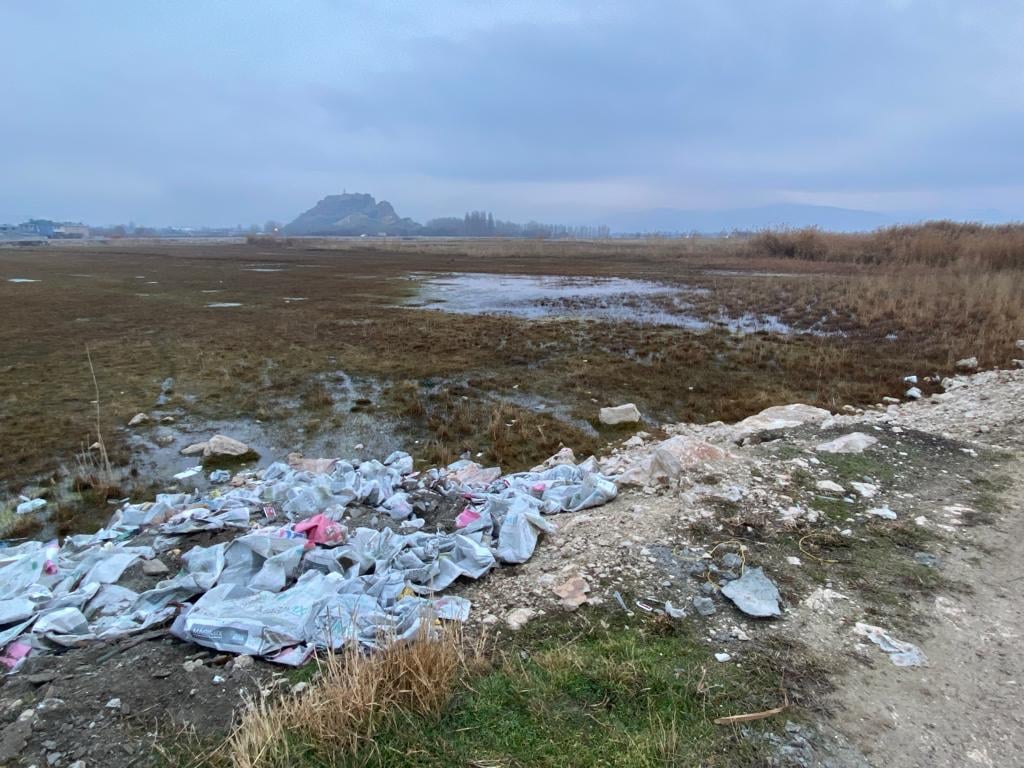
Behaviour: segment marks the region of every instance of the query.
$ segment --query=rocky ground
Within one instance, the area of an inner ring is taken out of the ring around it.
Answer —
[[[1013,765],[1021,727],[1018,686],[1024,683],[1024,659],[1013,651],[1024,629],[1024,615],[1019,604],[1021,537],[1014,535],[1021,513],[1020,455],[1024,444],[1024,371],[992,371],[945,382],[944,392],[918,401],[830,415],[805,407],[784,409],[735,425],[669,425],[657,438],[640,432],[601,460],[610,469],[639,466],[634,483],[609,505],[554,518],[559,530],[543,539],[531,560],[453,589],[474,602],[469,628],[498,637],[543,625],[545,617],[594,605],[632,615],[663,613],[672,621],[697,622],[718,663],[743,665],[749,649],[771,642],[785,643],[802,662],[828,671],[828,681],[780,680],[780,702],[797,705],[773,716],[768,733],[780,765],[856,766]],[[154,759],[153,743],[171,743],[189,726],[209,733],[224,729],[245,696],[295,683],[282,669],[184,644],[157,631],[119,644],[93,646],[32,660],[0,685],[0,765],[85,767],[143,765]],[[760,618],[747,615],[722,593],[758,568],[779,588],[779,615]],[[657,453],[666,435],[673,441],[671,455]],[[920,661],[920,666],[895,666],[899,659]]]

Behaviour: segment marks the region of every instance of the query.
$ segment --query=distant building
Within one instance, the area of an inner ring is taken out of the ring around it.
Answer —
[[[88,226],[80,224],[61,224],[52,230],[51,237],[59,239],[83,239],[88,238],[90,234],[90,230]]]

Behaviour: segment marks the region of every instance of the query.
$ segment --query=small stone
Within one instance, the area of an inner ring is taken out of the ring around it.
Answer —
[[[510,629],[517,631],[523,627],[529,621],[534,617],[536,612],[532,608],[522,607],[513,610],[507,615],[505,620]]]
[[[732,657],[729,653],[723,652],[713,654],[717,662],[724,663],[730,661]]]
[[[301,695],[304,692],[309,688],[309,684],[306,682],[300,682],[291,687],[291,694],[295,696]]]
[[[786,559],[787,563],[794,566],[801,566],[802,562],[800,558],[795,556],[787,556]]]
[[[160,422],[161,424],[168,425],[174,424],[176,421],[175,417],[168,415],[161,417]]]
[[[172,670],[165,668],[160,668],[155,670],[151,674],[151,676],[156,679],[164,679],[168,677],[172,674]]]
[[[741,556],[735,553],[729,552],[722,556],[722,563],[725,568],[730,569],[738,568],[743,565],[743,560]]]
[[[153,559],[144,561],[142,568],[144,574],[150,576],[160,576],[169,573],[169,568],[160,560],[155,558]]]
[[[910,387],[905,393],[905,397],[912,400],[916,400],[920,399],[923,395],[922,390],[917,387]]]
[[[874,508],[867,510],[867,514],[889,520],[896,520],[897,516],[895,512],[888,507],[888,504],[880,507]]]
[[[823,480],[816,483],[816,489],[821,492],[841,494],[845,493],[845,488],[832,480]]]
[[[713,601],[709,597],[695,596],[692,601],[693,606],[697,613],[703,616],[708,617],[714,615],[716,611],[716,607]]]
[[[129,420],[128,425],[133,427],[142,425],[148,423],[150,420],[147,414],[139,412]]]
[[[213,685],[219,685],[225,683],[225,678],[220,675],[214,675],[211,681]]]
[[[931,568],[936,568],[938,564],[938,559],[935,554],[921,551],[914,554],[913,558],[916,563]]]
[[[979,365],[977,357],[969,357],[958,360],[955,365],[956,369],[960,371],[969,372],[977,370]]]
[[[869,483],[857,482],[851,482],[850,485],[862,498],[868,499],[872,498],[877,494],[878,490],[877,486]]]
[[[581,605],[587,602],[587,594],[590,590],[589,584],[581,577],[577,576],[560,585],[553,587],[551,591],[561,598],[561,605],[568,610],[572,611],[577,609]]]
[[[203,454],[207,451],[208,443],[206,442],[201,442],[199,443],[195,443],[185,447],[180,450],[180,454],[184,456],[194,456]]]
[[[247,654],[237,656],[233,663],[233,670],[243,670],[251,668],[254,664],[254,660],[252,656]]]

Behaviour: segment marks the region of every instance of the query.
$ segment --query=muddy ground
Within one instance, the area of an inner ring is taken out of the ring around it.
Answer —
[[[267,241],[250,244],[91,243],[0,251],[0,302],[8,320],[0,325],[0,444],[0,495],[10,504],[17,493],[50,497],[49,518],[41,531],[24,519],[12,533],[36,536],[95,529],[108,515],[107,499],[146,498],[189,464],[177,449],[219,430],[246,440],[268,460],[296,449],[314,455],[380,456],[400,447],[413,453],[422,466],[448,462],[466,451],[511,470],[526,468],[566,445],[590,453],[618,433],[597,423],[599,406],[635,401],[650,423],[737,419],[779,402],[801,401],[829,407],[877,402],[883,395],[902,396],[906,373],[943,374],[960,355],[979,354],[983,363],[1010,364],[1015,320],[1003,318],[1003,327],[969,309],[933,314],[924,295],[897,304],[877,290],[933,284],[917,275],[879,276],[877,267],[738,257],[720,241],[672,245],[633,243],[286,243]],[[610,278],[651,281],[668,289],[668,295],[626,297],[609,308],[603,297],[566,295],[546,302],[542,315],[466,314],[464,294],[451,313],[419,293],[426,281],[464,273]],[[97,481],[96,431],[100,431],[111,455],[116,478]],[[658,322],[658,315],[699,321],[701,329]],[[129,430],[127,421],[138,412],[149,414],[149,424]],[[949,310],[956,306],[955,286],[944,293]]]

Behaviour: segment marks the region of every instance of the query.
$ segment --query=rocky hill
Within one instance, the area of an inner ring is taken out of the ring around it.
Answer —
[[[377,202],[372,195],[359,193],[347,193],[338,195],[330,195],[322,199],[312,208],[301,214],[284,228],[285,235],[375,235],[383,233],[390,235],[412,234],[421,229],[421,225],[409,218],[400,218],[388,201]]]

